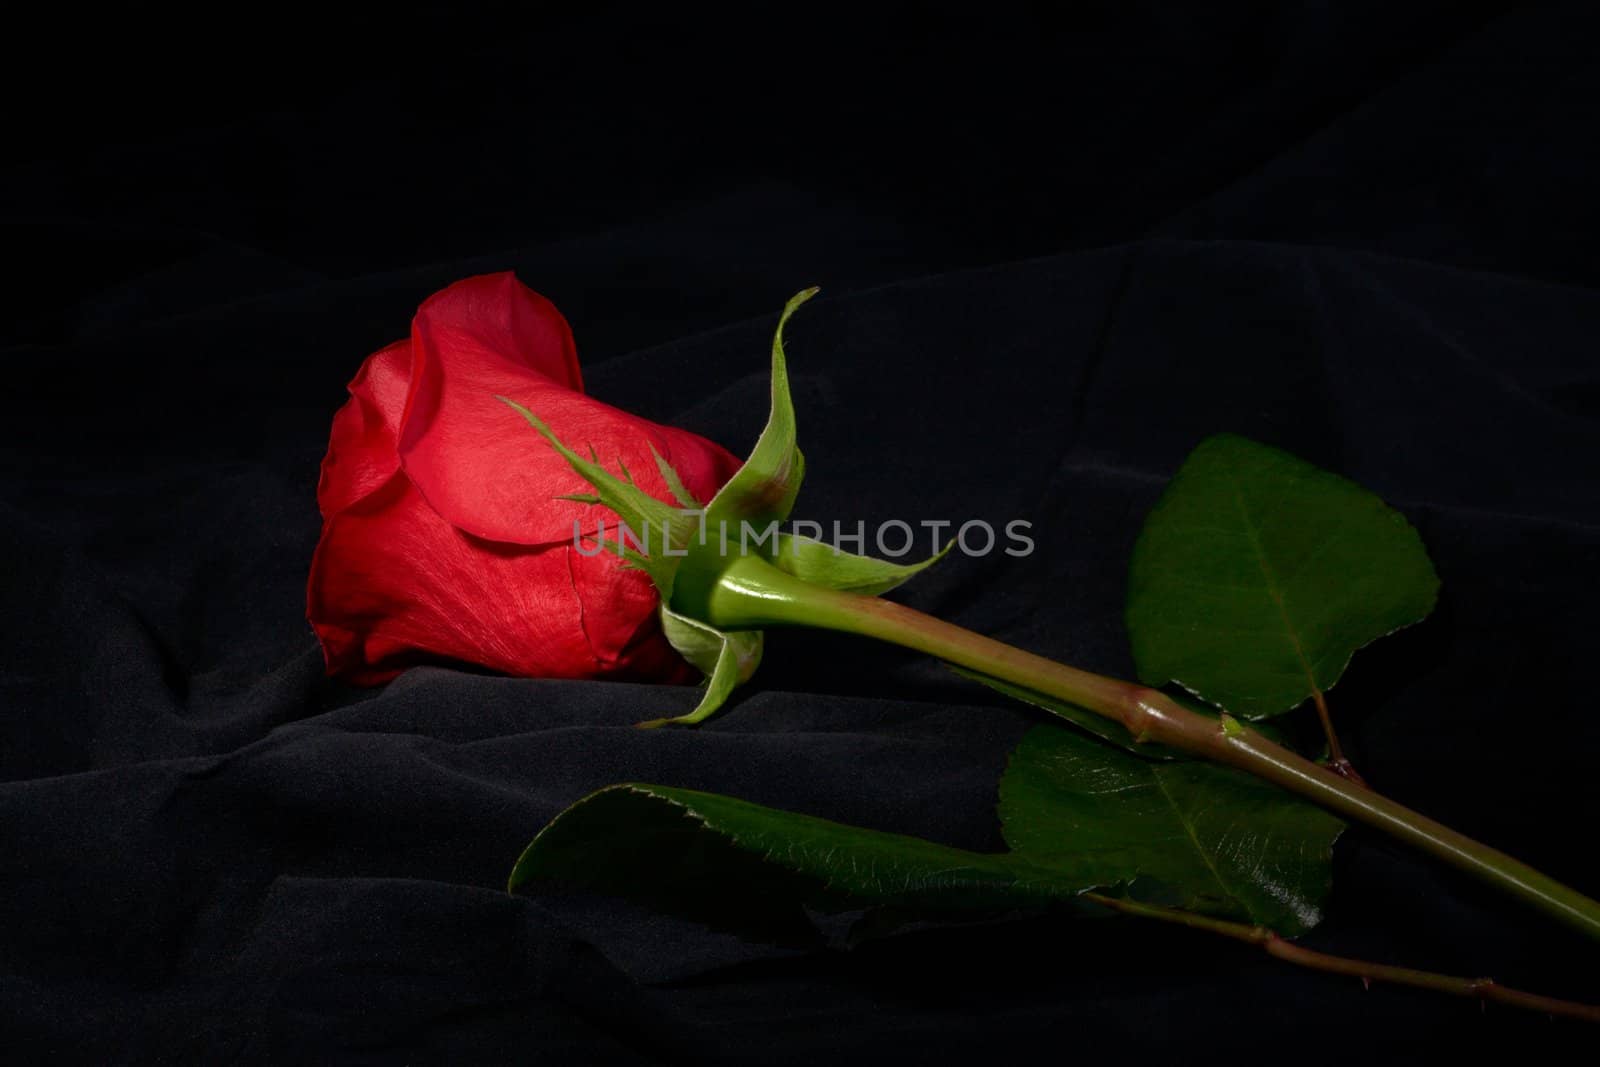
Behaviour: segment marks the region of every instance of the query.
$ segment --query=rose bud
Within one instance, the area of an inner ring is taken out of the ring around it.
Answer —
[[[690,713],[638,723],[642,727],[698,724],[716,712],[760,664],[765,638],[760,622],[748,620],[727,629],[713,623],[719,591],[771,607],[767,594],[804,603],[841,592],[874,596],[902,584],[941,558],[944,552],[919,563],[904,565],[845,552],[832,545],[779,529],[793,508],[806,468],[797,444],[794,406],[788,380],[783,335],[788,319],[818,291],[813,287],[791,297],[779,318],[772,345],[771,405],[767,423],[746,460],[708,501],[691,490],[666,458],[652,447],[652,459],[679,506],[674,507],[643,491],[625,466],[616,475],[594,458],[583,458],[534,410],[510,396],[497,397],[532,426],[594,491],[573,498],[612,510],[628,528],[658,530],[656,549],[631,545],[619,537],[602,544],[648,576],[661,599],[659,613],[668,642],[705,674],[706,684],[698,705]]]
[[[622,471],[635,489],[657,501],[710,500],[741,465],[733,455],[707,439],[634,416],[584,395],[571,329],[553,305],[506,273],[467,278],[428,298],[414,317],[410,337],[370,355],[349,386],[350,398],[335,417],[317,491],[323,525],[308,584],[307,614],[323,648],[329,674],[362,684],[379,684],[415,663],[470,663],[517,676],[692,681],[699,673],[669,642],[662,629],[660,595],[650,576],[612,552],[578,547],[574,526],[592,536],[605,520],[608,540],[615,537],[616,516],[586,503],[590,483],[496,397],[514,397],[604,469]]]

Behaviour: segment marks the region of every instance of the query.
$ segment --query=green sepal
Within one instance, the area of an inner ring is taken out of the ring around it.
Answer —
[[[685,509],[700,509],[701,505],[684,484],[676,469],[650,444],[650,450],[659,472],[678,504]]]
[[[737,530],[743,520],[757,526],[785,520],[792,510],[804,476],[804,460],[796,444],[795,414],[787,373],[783,334],[788,320],[799,307],[819,291],[815,286],[792,296],[782,312],[773,338],[769,419],[746,461],[713,498],[706,510],[707,519],[713,528],[726,521],[730,530]]]
[[[689,553],[710,551],[709,545],[700,537],[702,512],[675,469],[651,446],[651,453],[670,492],[684,508],[674,508],[639,489],[627,467],[619,460],[623,478],[610,474],[593,458],[586,460],[563,443],[540,418],[525,407],[505,397],[499,397],[542,434],[575,471],[590,482],[596,492],[565,494],[558,498],[611,508],[623,523],[635,530],[668,531],[676,554],[660,551],[647,555],[624,543],[620,531],[617,540],[604,546],[623,558],[625,567],[641,570],[649,576],[661,596],[660,617],[665,637],[682,656],[706,675],[705,691],[696,709],[685,715],[640,722],[639,727],[698,724],[720,709],[738,686],[750,678],[760,663],[764,640],[761,631],[724,632],[668,608],[678,569]]]
[[[913,564],[898,564],[866,556],[844,552],[824,542],[787,533],[779,533],[772,561],[780,569],[802,580],[832,589],[874,596],[890,591],[943,559],[955,544],[954,539],[933,556]]]
[[[613,475],[594,459],[584,459],[561,441],[541,418],[524,406],[506,396],[496,397],[523,416],[596,491],[592,494],[568,494],[566,498],[581,502],[602,504],[616,513],[623,524],[635,532],[644,531],[645,537],[670,535],[672,545],[687,546],[698,531],[698,521],[694,516],[658,500],[638,487],[626,467],[619,462],[624,478]],[[663,599],[670,597],[680,558],[660,552],[647,556],[624,544],[620,532],[617,540],[604,545],[650,577]]]
[[[750,678],[760,662],[764,638],[759,631],[723,631],[695,617],[706,590],[725,574],[731,554],[729,545],[749,528],[757,537],[756,551],[788,574],[823,587],[874,596],[891,590],[946,556],[954,542],[929,559],[912,564],[900,564],[840,551],[826,543],[778,531],[776,526],[788,517],[804,478],[805,460],[796,443],[795,413],[787,373],[783,331],[794,312],[819,291],[812,287],[793,296],[782,311],[772,340],[771,405],[768,420],[748,458],[703,509],[673,467],[651,445],[651,454],[677,508],[640,490],[626,466],[618,461],[621,478],[602,467],[591,445],[588,460],[563,443],[535,413],[508,397],[497,397],[524,417],[593,488],[594,492],[565,494],[560,498],[610,508],[630,530],[669,531],[671,551],[639,550],[618,540],[603,545],[624,559],[624,565],[647,573],[660,594],[662,627],[672,646],[707,676],[706,688],[700,704],[689,714],[644,722],[641,726],[700,723],[722,707],[736,688]]]
[[[704,695],[694,710],[684,715],[644,721],[637,724],[641,729],[671,725],[695,725],[715,714],[726,702],[737,687],[747,681],[759,666],[764,646],[764,634],[759,631],[725,632],[675,612],[663,604],[660,613],[663,631],[668,640],[683,657],[706,675]]]

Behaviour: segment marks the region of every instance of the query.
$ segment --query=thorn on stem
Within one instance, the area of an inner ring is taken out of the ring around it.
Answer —
[[[1357,785],[1366,787],[1368,782],[1359,774],[1349,760],[1341,756],[1330,761],[1328,765],[1335,773]]]
[[[1367,783],[1355,770],[1353,766],[1345,756],[1334,729],[1326,698],[1320,689],[1312,688],[1311,695],[1328,744],[1329,766],[1336,773],[1355,784],[1365,787]]]

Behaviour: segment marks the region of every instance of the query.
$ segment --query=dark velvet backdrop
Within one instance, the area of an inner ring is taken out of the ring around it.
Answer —
[[[510,267],[568,314],[594,395],[745,449],[764,417],[765,345],[782,299],[812,282],[826,290],[794,324],[791,355],[809,472],[801,518],[1031,518],[1046,550],[1029,559],[953,560],[904,592],[907,602],[1021,645],[1110,673],[1130,672],[1120,609],[1130,543],[1163,481],[1202,435],[1228,429],[1279,444],[1374,487],[1417,524],[1445,582],[1435,617],[1363,654],[1332,696],[1359,766],[1392,795],[1597,892],[1593,597],[1600,571],[1599,21],[1591,4],[1439,3],[1085,5],[978,27],[965,5],[911,5],[877,14],[816,9],[695,26],[603,5],[557,14],[289,13],[156,25],[145,11],[19,32],[0,191],[9,268],[0,418],[0,1035],[21,1062],[648,1062],[981,1061],[1028,1052],[1071,1061],[1407,1062],[1471,1050],[1548,1062],[1595,1040],[1576,1025],[1296,971],[1238,947],[1160,928],[1042,918],[908,933],[855,949],[776,953],[612,901],[508,898],[499,888],[520,847],[559,808],[598,786],[630,778],[693,787],[971,847],[998,848],[992,791],[1029,713],[911,656],[826,636],[778,634],[748,695],[702,731],[638,733],[631,722],[693,705],[693,690],[414,670],[378,692],[329,684],[302,612],[303,579],[318,530],[313,489],[329,420],[363,355],[402,334],[419,299],[461,275]],[[1336,898],[1314,946],[1598,999],[1594,948],[1386,840],[1352,830],[1338,848]]]

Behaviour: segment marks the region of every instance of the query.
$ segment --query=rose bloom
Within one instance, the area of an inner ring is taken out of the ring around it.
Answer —
[[[592,490],[558,453],[497,395],[515,400],[539,415],[560,438],[619,474],[623,464],[642,490],[668,503],[673,499],[650,451],[651,446],[672,465],[695,498],[708,501],[740,465],[731,453],[704,438],[628,414],[585,395],[570,327],[554,306],[506,272],[464,279],[427,299],[413,318],[410,336],[369,356],[349,386],[350,400],[336,413],[317,491],[323,526],[308,582],[307,615],[322,645],[329,675],[375,685],[418,663],[471,663],[516,676],[687,681],[698,675],[665,640],[658,621],[659,596],[648,577],[607,550],[591,556],[574,548],[574,522],[593,533],[603,518],[614,538],[617,517],[607,510],[558,497]]]

